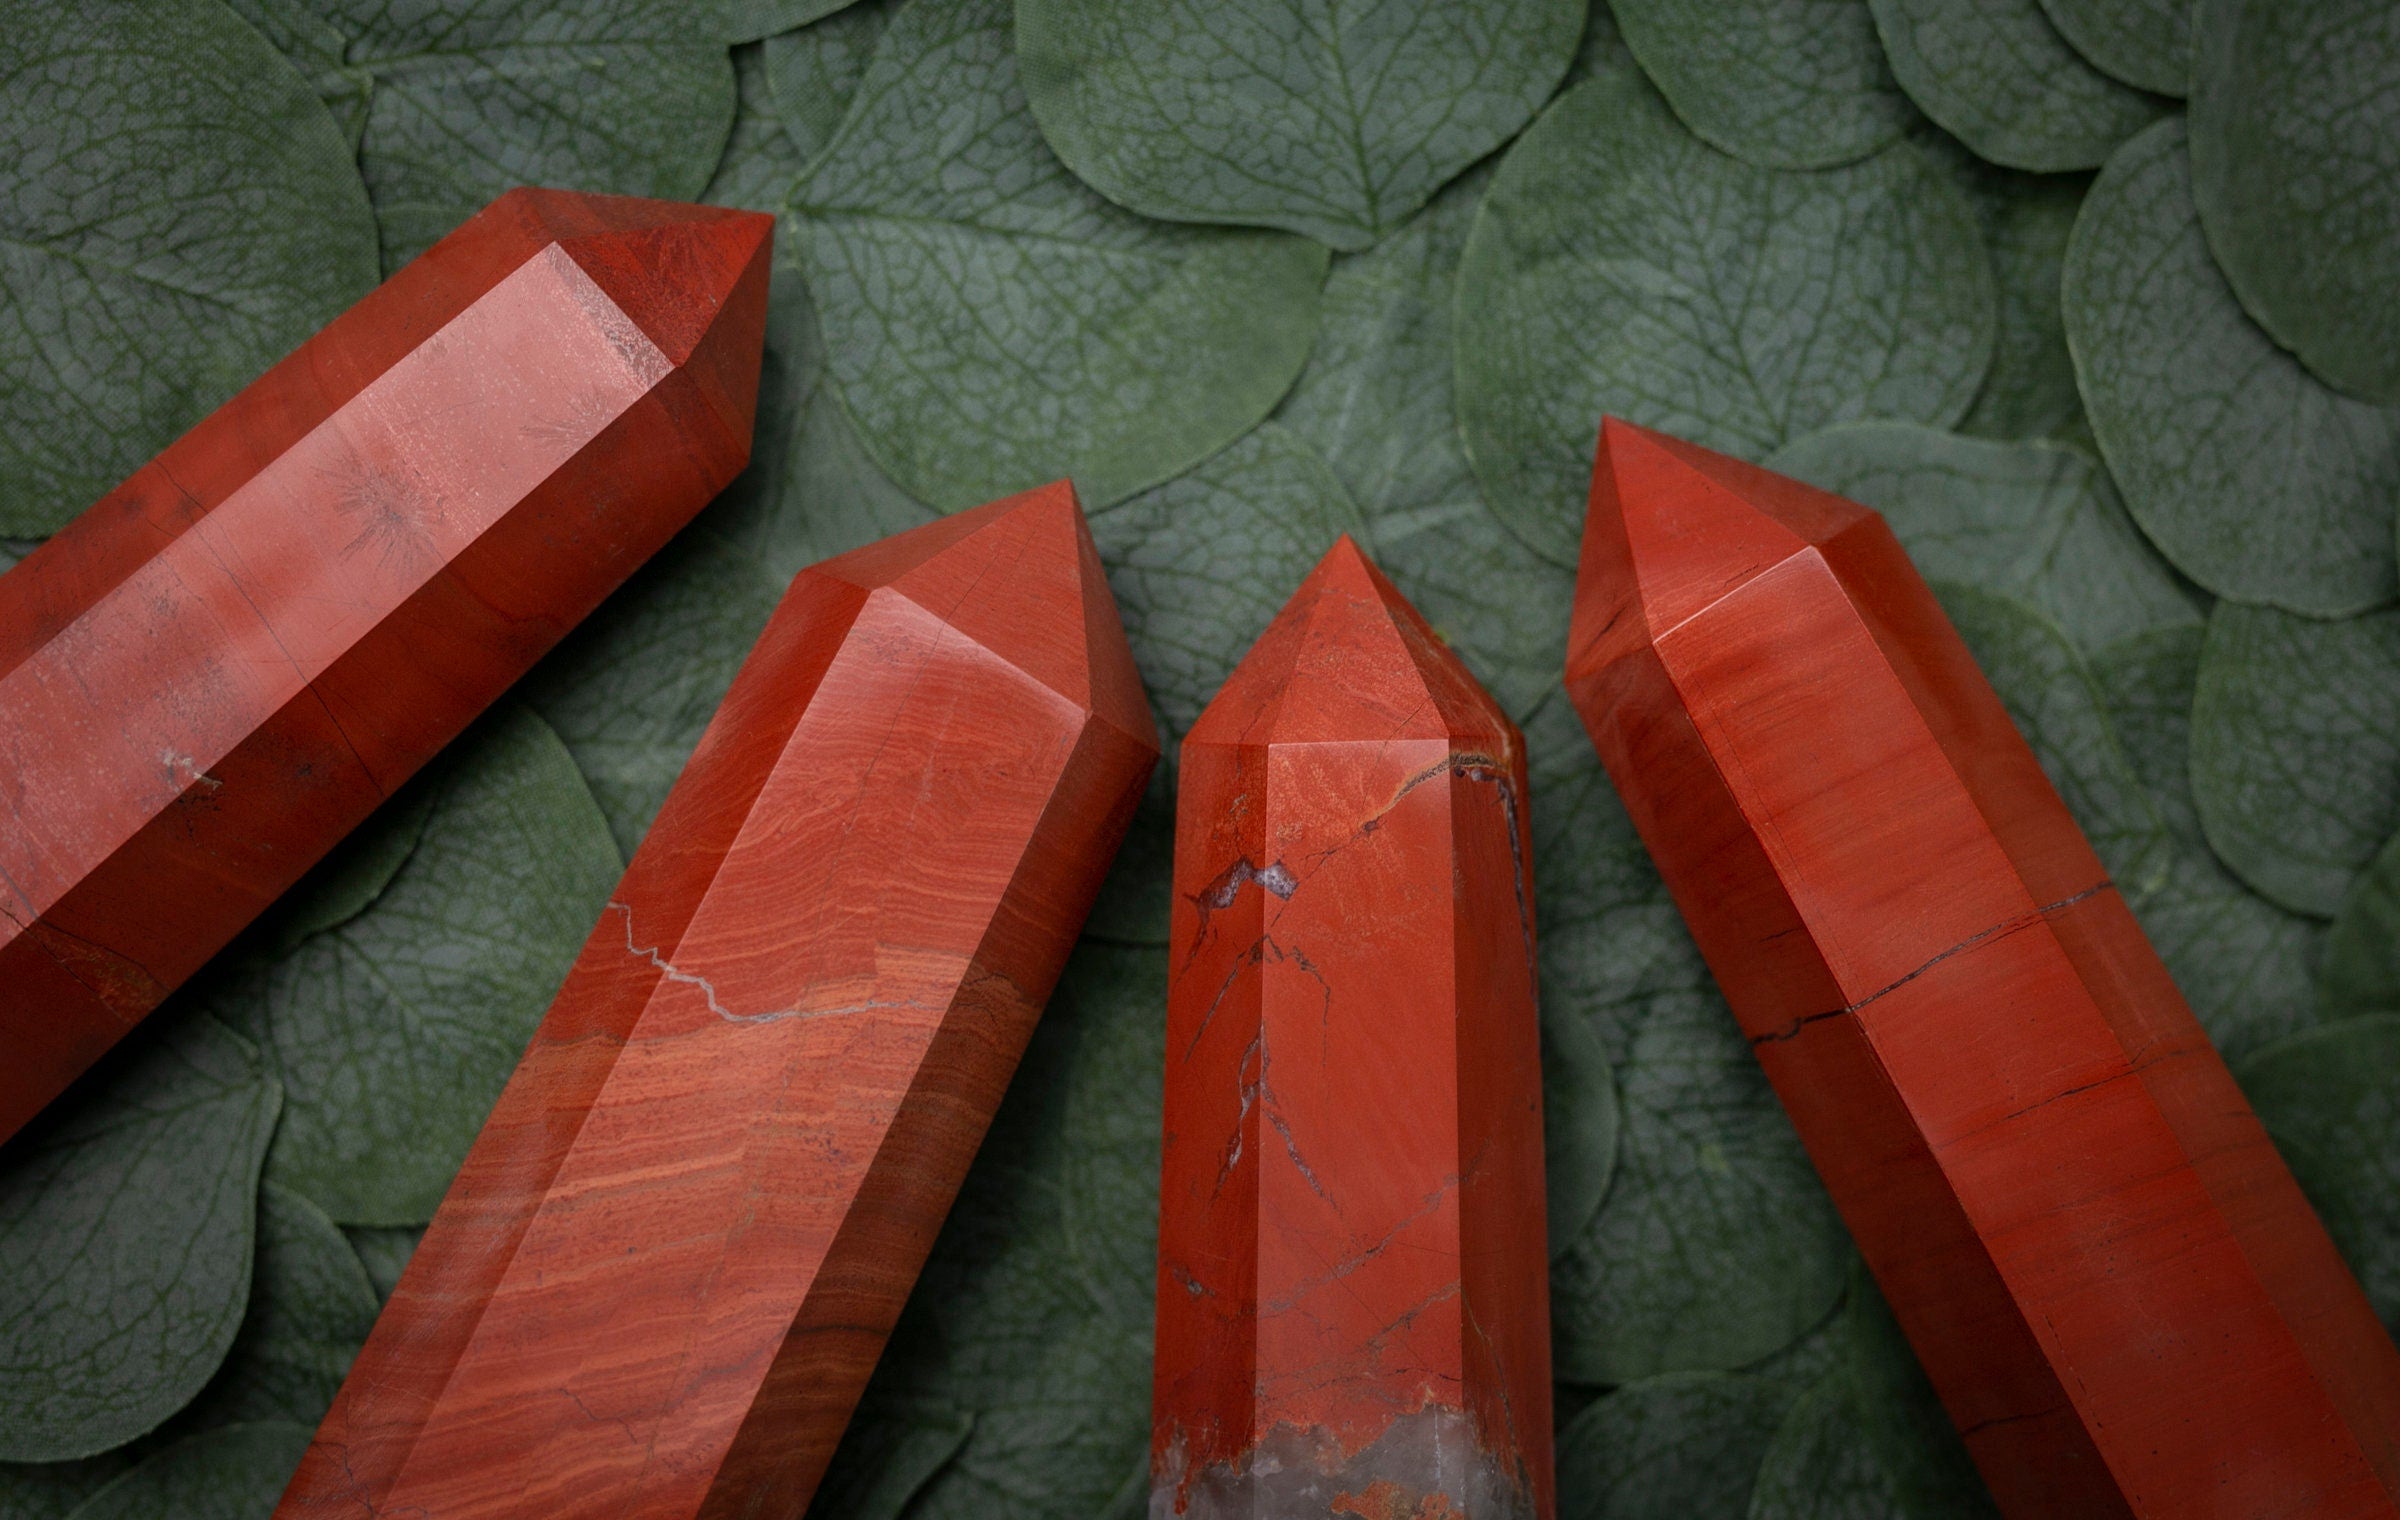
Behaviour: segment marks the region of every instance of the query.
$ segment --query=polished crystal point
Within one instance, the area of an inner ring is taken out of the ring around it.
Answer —
[[[1606,767],[1892,1308],[2003,1509],[2012,1516],[2393,1516],[2400,1485],[2400,1356],[2027,744],[1888,527],[1867,508],[1673,438],[1611,420],[1599,440],[1570,644],[1567,685]]]
[[[0,579],[0,1038],[0,1139],[16,1131],[413,773],[736,475],[747,459],[764,327],[771,218],[710,207],[522,189],[503,196],[277,364]]]
[[[1063,483],[938,521],[800,572],[734,681],[443,1201],[276,1514],[286,1520],[428,1515],[450,1520],[671,1520],[800,1516],[810,1498],[1053,987],[1158,755],[1149,709],[1073,491]]]
[[[1185,737],[1179,757],[1152,1457],[1154,1517],[1546,1517],[1553,1512],[1543,1142],[1525,759],[1519,731],[1391,584],[1346,537],[1315,568]]]

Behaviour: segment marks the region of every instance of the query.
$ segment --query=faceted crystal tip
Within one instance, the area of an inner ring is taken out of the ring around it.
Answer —
[[[560,243],[673,363],[684,364],[710,328],[725,318],[764,329],[765,275],[774,226],[773,216],[734,208],[530,187],[508,191],[478,216]]]
[[[1595,459],[1569,647],[1570,676],[1606,664],[1629,648],[1672,628],[1812,544],[1820,545],[1875,514],[1853,502],[1675,437],[1610,417],[1602,423]]]
[[[1506,716],[1435,630],[1347,533],[1323,556],[1260,637],[1187,736],[1189,742],[1252,744],[1353,740],[1360,737],[1482,739],[1497,743],[1513,730]]]
[[[869,592],[887,587],[921,605],[978,643],[1156,753],[1159,739],[1112,593],[1072,485],[1063,480],[940,519],[842,555],[801,573],[827,576]]]

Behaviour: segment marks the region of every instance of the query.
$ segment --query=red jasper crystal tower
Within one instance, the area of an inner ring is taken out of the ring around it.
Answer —
[[[1154,1515],[1460,1520],[1551,1515],[1551,1422],[1541,1109],[1525,760],[1517,729],[1381,573],[1344,537],[1309,576],[1186,736],[1181,749],[1172,928],[1153,1446]]]
[[[771,217],[670,203],[529,190],[504,195],[266,373],[0,579],[0,1034],[0,1139],[15,1132],[438,750],[741,470],[749,449],[764,324]]]
[[[1091,540],[1064,484],[936,522],[802,571],[745,663],[479,1137],[276,1512],[284,1520],[436,1515],[448,1520],[676,1520],[801,1516],[1053,986],[1158,755],[1149,710]]]
[[[1600,437],[1571,638],[1567,682],[1599,753],[1873,1271],[2001,1505],[2011,1516],[2393,1516],[2400,1485],[2400,1357],[2031,751],[1885,523],[1865,508],[1735,460],[1612,420]]]

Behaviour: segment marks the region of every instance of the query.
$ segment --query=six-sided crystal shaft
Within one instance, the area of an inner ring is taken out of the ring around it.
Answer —
[[[2013,1516],[2393,1516],[2400,1485],[2400,1357],[2035,758],[1887,526],[1867,509],[1737,461],[1611,420],[1600,437],[1570,645],[1567,683],[1602,758],[1867,1260],[2003,1508]]]
[[[1455,1520],[1551,1515],[1551,1418],[1540,1084],[1525,762],[1517,729],[1390,584],[1345,537],[1317,566],[1182,742],[1175,855],[1153,1438],[1154,1515]]]
[[[277,1512],[284,1520],[436,1515],[446,1520],[667,1520],[801,1515],[1020,1056],[1158,755],[1150,714],[1095,549],[1064,484],[936,522],[801,572],[741,670],[445,1198]]]
[[[736,474],[747,458],[763,334],[771,218],[712,208],[541,190],[507,194],[326,327],[0,579],[0,1088],[0,1139],[12,1134],[464,726]]]

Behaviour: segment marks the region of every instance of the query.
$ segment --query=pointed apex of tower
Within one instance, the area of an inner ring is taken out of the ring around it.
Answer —
[[[1506,716],[1450,648],[1347,533],[1325,553],[1243,660],[1187,737],[1195,743],[1290,743],[1473,737],[1496,744],[1512,729]]]
[[[1569,652],[1570,670],[1606,657],[1619,641],[1660,635],[1786,559],[1874,516],[1867,508],[1760,467],[1612,416],[1603,421],[1592,480]]]
[[[812,570],[869,591],[888,587],[1138,741],[1156,747],[1156,731],[1113,597],[1071,483],[1063,480],[934,521],[821,563]]]

